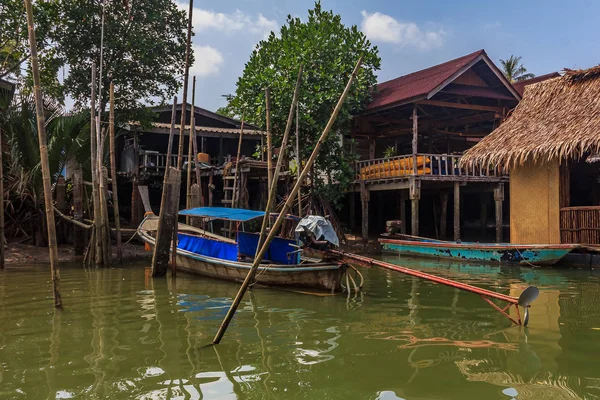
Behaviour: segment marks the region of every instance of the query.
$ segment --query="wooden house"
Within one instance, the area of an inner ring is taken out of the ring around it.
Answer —
[[[455,240],[461,238],[461,223],[474,222],[482,227],[476,235],[488,233],[488,207],[495,198],[497,217],[490,227],[496,226],[496,240],[502,240],[503,185],[509,178],[502,171],[483,168],[464,168],[459,166],[462,153],[498,127],[511,109],[517,105],[521,96],[482,49],[473,53],[441,64],[378,84],[371,101],[360,115],[355,116],[351,138],[360,159],[356,165],[356,179],[351,189],[355,194],[350,196],[350,223],[362,219],[362,233],[365,238],[369,232],[382,233],[386,220],[399,219],[404,222],[402,226],[414,235],[446,237],[447,219],[453,224]],[[355,212],[357,200],[362,203],[361,213]],[[410,199],[410,213],[406,206]]]
[[[156,115],[154,121],[148,126],[133,122],[121,127],[122,131],[118,138],[117,149],[119,184],[123,189],[119,191],[124,197],[120,204],[132,204],[128,211],[124,206],[125,214],[131,214],[133,223],[138,221],[142,213],[137,188],[141,186],[148,186],[151,206],[157,213],[160,203],[160,194],[165,171],[172,107],[156,107],[149,110]],[[195,128],[198,153],[201,153],[201,196],[206,199],[206,204],[215,205],[226,205],[227,199],[226,192],[228,185],[226,176],[230,170],[227,166],[236,159],[242,122],[195,106]],[[254,125],[244,124],[240,155],[242,159],[248,159],[247,165],[242,171],[242,179],[254,178],[259,179],[267,177],[266,162],[250,161],[253,155],[260,148],[265,134]],[[182,191],[185,191],[185,186],[188,158],[191,105],[187,104],[187,120],[184,129],[183,158],[184,162]],[[175,119],[175,135],[170,165],[177,165],[177,156],[182,104],[177,104]],[[258,182],[247,189],[254,193],[262,193]],[[181,207],[185,207],[185,192],[180,197],[182,202]],[[131,195],[131,203],[127,202],[127,194]],[[246,195],[246,201],[250,197],[257,197]]]
[[[566,70],[565,75],[527,86],[522,100],[507,121],[462,156],[461,165],[465,168],[484,168],[509,170],[510,174],[510,240],[514,243],[575,243],[600,244],[600,66],[584,70]]]

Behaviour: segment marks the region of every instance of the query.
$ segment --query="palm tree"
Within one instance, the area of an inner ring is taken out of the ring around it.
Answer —
[[[522,56],[516,56],[512,55],[506,60],[499,59],[501,64],[503,68],[503,72],[506,78],[512,83],[517,82],[528,79],[533,78],[535,75],[531,73],[527,73],[527,69],[521,63]]]

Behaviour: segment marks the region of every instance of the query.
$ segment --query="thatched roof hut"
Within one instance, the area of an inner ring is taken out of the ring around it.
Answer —
[[[547,161],[554,159],[560,160],[581,158],[585,153],[596,153],[600,151],[600,65],[586,70],[567,70],[563,76],[527,86],[522,100],[508,119],[499,127],[466,152],[460,163],[465,166],[480,165],[491,165],[505,169],[509,169],[527,162]]]

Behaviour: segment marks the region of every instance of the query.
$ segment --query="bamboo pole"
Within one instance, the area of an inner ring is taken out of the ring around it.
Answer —
[[[244,116],[242,115],[240,130],[239,136],[237,153],[236,162],[236,166],[234,174],[234,178],[231,197],[231,208],[236,208],[236,200],[237,198],[236,193],[238,176],[240,171],[239,161],[241,154],[241,150],[243,137],[244,121]],[[234,222],[230,220],[229,227],[229,234],[231,238],[231,236]]]
[[[95,227],[93,237],[94,241],[91,245],[93,250],[92,253],[96,266],[102,265],[103,261],[102,243],[99,233],[100,208],[99,194],[97,164],[97,142],[95,110],[96,90],[96,67],[95,63],[92,63],[91,80],[90,116],[91,120],[90,122],[91,164],[92,186],[92,199],[94,215]],[[89,257],[90,263],[93,257]]]
[[[192,167],[193,145],[194,137],[193,133],[195,130],[195,94],[196,78],[194,75],[193,79],[192,92],[192,102],[190,120],[190,124],[188,146],[188,163],[187,167],[186,188],[186,207],[187,209],[191,208],[192,194],[191,190],[192,178]],[[190,217],[186,215],[186,222],[189,226],[190,222]]]
[[[187,101],[188,90],[189,72],[190,51],[191,43],[192,20],[193,8],[193,0],[189,0],[188,19],[187,34],[186,45],[185,62],[184,73],[183,94],[181,116],[181,122],[179,134],[178,155],[177,169],[181,171],[183,163],[183,148],[184,130],[186,123]]]
[[[2,131],[0,127],[0,269],[5,269],[5,238],[4,223],[5,225],[4,216],[4,187],[3,164]]]
[[[266,124],[267,146],[267,161],[268,183],[268,190],[270,190],[272,183],[273,178],[272,163],[272,149],[271,132],[271,128],[270,91],[268,87],[265,90],[266,114]],[[267,209],[267,214],[271,210]]]
[[[301,170],[301,163],[299,139],[299,105],[300,104],[296,103],[296,124],[295,128],[296,144],[296,154],[297,172],[297,176],[299,180]],[[302,218],[302,204],[301,197],[302,199],[301,187],[298,192],[298,217]]]
[[[109,121],[110,137],[109,141],[110,147],[111,174],[113,198],[113,208],[114,214],[116,235],[117,251],[117,256],[120,262],[122,262],[122,242],[120,222],[120,218],[118,196],[118,190],[116,166],[115,141],[114,110],[114,85],[111,81],[109,90],[110,102]]]
[[[315,161],[322,146],[337,117],[353,83],[354,79],[357,74],[363,59],[361,55],[337,104],[325,128],[304,168],[301,173],[300,178],[296,183],[279,214],[277,219],[266,240],[254,261],[252,266],[245,279],[220,327],[213,340],[213,344],[219,344],[245,293],[254,277],[262,259],[270,244],[284,220],[286,213],[295,199],[300,187],[300,183],[307,175]]]
[[[58,308],[62,308],[62,302],[60,288],[60,279],[58,259],[58,255],[52,195],[45,125],[39,69],[36,40],[31,0],[24,0],[26,9],[28,26],[31,60],[31,65],[34,84],[34,94],[36,109],[38,137],[40,150],[42,175],[48,237],[51,275],[53,286],[54,307]]]
[[[106,189],[107,180],[105,177],[102,166],[103,154],[103,148],[104,140],[101,139],[97,144],[98,150],[97,167],[98,185],[99,183],[100,214],[99,218],[94,217],[95,223],[97,224],[101,238],[101,243],[103,255],[102,256],[103,261],[102,265],[105,267],[110,265],[112,256],[110,249],[110,241],[109,232],[107,228],[108,215],[107,210],[107,187]],[[98,121],[101,116],[98,115],[96,117]]]
[[[277,186],[280,170],[283,162],[285,150],[287,148],[287,144],[292,123],[294,116],[294,111],[298,99],[299,91],[304,66],[300,65],[297,78],[286,126],[282,140],[281,147],[271,184],[268,188],[268,195],[265,216],[263,220],[256,251],[257,255],[266,235],[267,227],[270,222],[270,211],[274,206],[276,200]]]

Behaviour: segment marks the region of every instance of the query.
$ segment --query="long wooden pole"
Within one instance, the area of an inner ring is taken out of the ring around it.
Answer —
[[[296,83],[285,129],[277,162],[272,178],[271,186],[268,189],[268,194],[265,217],[263,219],[256,251],[257,255],[265,238],[268,224],[270,223],[270,212],[273,208],[276,200],[277,186],[279,175],[283,162],[285,151],[286,150],[292,123],[294,116],[294,111],[298,99],[303,70],[302,64],[299,69]]]
[[[120,218],[118,196],[118,190],[116,166],[115,139],[115,126],[114,117],[115,113],[114,106],[114,85],[111,81],[109,91],[110,102],[109,119],[109,123],[110,135],[109,139],[110,149],[111,173],[113,200],[113,207],[115,223],[117,250],[117,256],[120,262],[122,261],[122,242],[120,222]]]
[[[102,240],[99,229],[99,222],[101,218],[98,181],[99,178],[97,170],[97,147],[99,144],[97,140],[96,125],[96,120],[95,115],[96,111],[95,107],[96,95],[96,66],[93,61],[91,69],[91,83],[90,114],[91,122],[90,120],[91,164],[92,186],[92,198],[94,214],[94,224],[95,226],[93,236],[94,242],[89,244],[94,247],[94,259],[96,266],[103,264]],[[92,259],[90,256],[90,262]]]
[[[34,84],[34,94],[36,109],[38,137],[40,150],[42,175],[48,236],[51,276],[53,287],[53,292],[54,304],[56,308],[62,308],[62,302],[60,288],[60,280],[56,234],[49,166],[45,125],[39,69],[36,40],[31,0],[24,0],[26,9],[27,17],[31,59],[31,65]]]
[[[299,135],[299,105],[297,102],[296,107],[296,124],[295,128],[296,144],[296,154],[297,174],[298,180],[301,172],[301,166],[300,147],[299,142],[300,144]],[[302,197],[302,193],[301,188],[298,192],[298,217],[302,218],[302,203],[301,199]]]
[[[361,55],[337,104],[325,128],[303,170],[298,181],[296,183],[279,214],[275,223],[264,243],[244,281],[213,340],[213,344],[219,344],[243,297],[254,277],[262,259],[275,235],[285,218],[286,213],[289,209],[295,198],[300,188],[300,183],[307,175],[315,161],[321,148],[339,113],[362,63],[363,55]]]
[[[268,188],[269,191],[271,187],[273,179],[272,162],[272,152],[271,129],[271,119],[270,91],[268,87],[265,90],[266,114],[266,125],[267,147],[267,156]],[[267,213],[271,212],[267,208]]]
[[[5,246],[4,215],[4,187],[3,164],[2,131],[0,127],[0,269],[5,269]]]
[[[183,149],[184,131],[186,123],[187,100],[189,75],[189,65],[191,41],[192,22],[193,6],[193,0],[189,0],[189,4],[187,33],[186,48],[184,73],[183,94],[181,117],[181,122],[179,136],[178,158],[177,167],[178,171],[182,169],[183,161]]]
[[[191,188],[192,176],[192,167],[193,145],[194,136],[193,133],[195,130],[195,94],[196,78],[194,75],[193,79],[192,92],[192,101],[190,119],[190,124],[188,146],[188,162],[187,166],[186,189],[186,208],[191,208],[192,196]],[[190,220],[190,216],[186,216],[186,223],[189,224]]]
[[[240,170],[239,162],[241,155],[241,151],[243,139],[244,125],[244,116],[242,116],[240,129],[239,136],[237,152],[236,161],[236,168],[234,174],[234,179],[232,191],[231,208],[236,208],[236,197],[237,199],[236,193],[238,177]],[[230,226],[231,228],[231,223]]]

